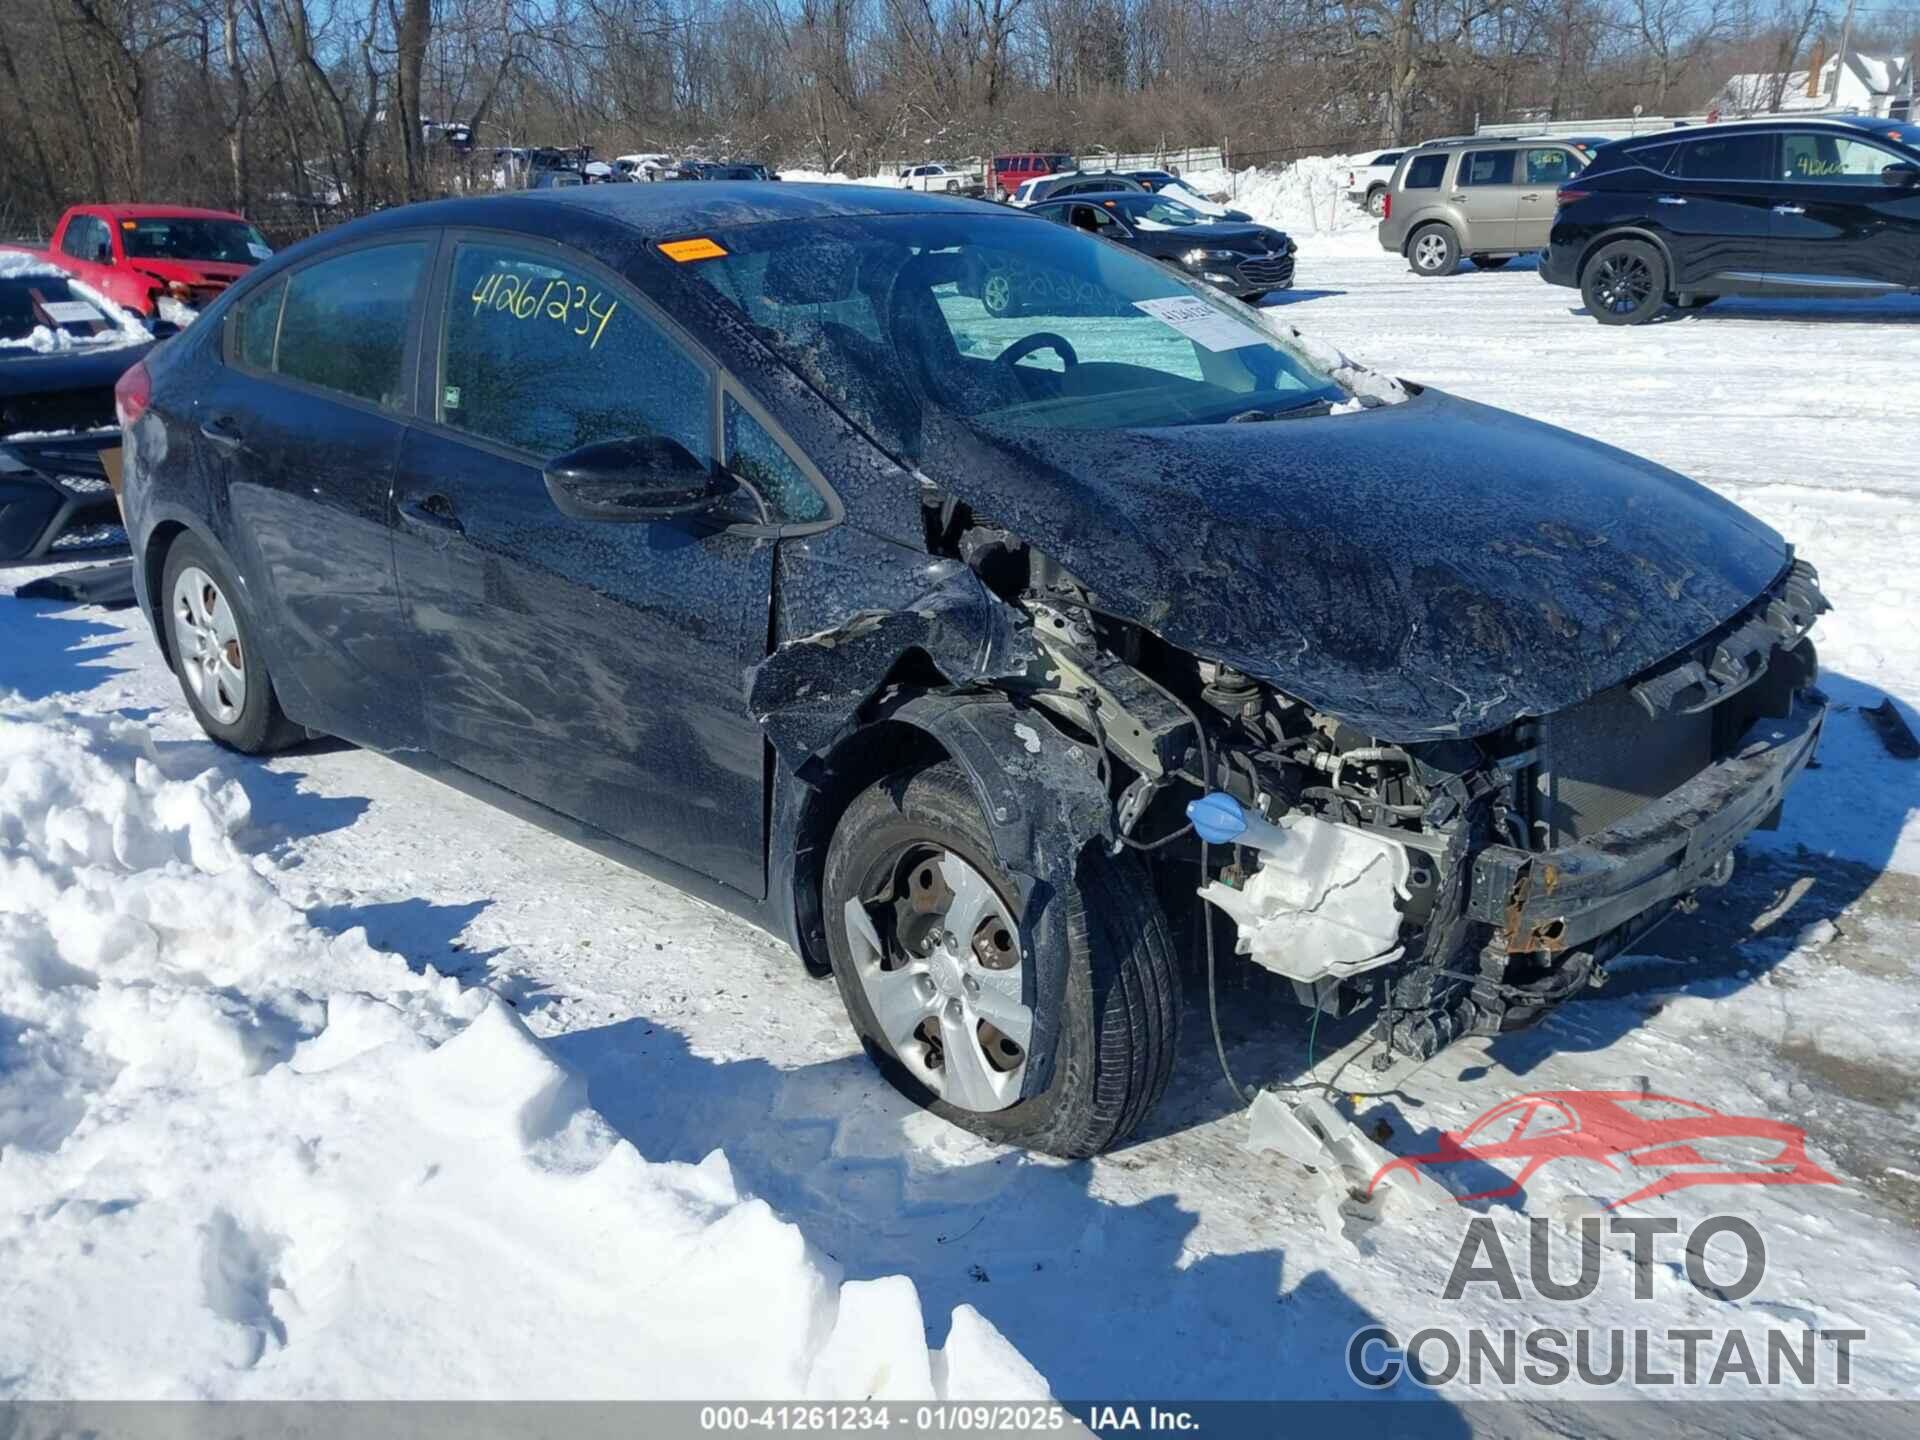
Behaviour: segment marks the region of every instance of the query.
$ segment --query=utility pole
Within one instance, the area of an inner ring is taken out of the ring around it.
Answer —
[[[1841,78],[1846,66],[1856,0],[1848,0],[1840,37],[1838,54],[1836,58],[1834,79],[1830,101],[1837,105]]]

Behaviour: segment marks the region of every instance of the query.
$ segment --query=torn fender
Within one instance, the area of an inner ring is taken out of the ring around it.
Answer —
[[[1063,735],[1037,710],[1018,706],[1001,694],[920,694],[887,711],[886,719],[907,723],[932,735],[967,773],[977,793],[997,857],[1019,890],[1017,916],[1027,981],[1025,1000],[1036,1018],[1023,1085],[1023,1099],[1048,1089],[1065,991],[1070,943],[1064,906],[1058,900],[1090,842],[1114,840],[1112,803],[1099,773],[1099,751]]]
[[[799,773],[808,759],[851,728],[856,717],[909,654],[922,653],[949,685],[962,686],[1023,674],[1037,657],[1028,616],[997,598],[963,562],[934,557],[842,527],[802,542],[783,542],[778,563],[775,649],[746,673],[748,708],[783,761]],[[868,607],[850,610],[844,601],[857,595]],[[873,608],[873,599],[899,597],[885,608]]]

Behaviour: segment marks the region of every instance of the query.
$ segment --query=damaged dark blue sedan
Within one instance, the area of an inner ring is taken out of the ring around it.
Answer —
[[[1108,1149],[1135,1128],[1168,1082],[1183,1004],[1171,922],[1198,905],[1226,952],[1284,976],[1305,1008],[1373,1012],[1380,1051],[1416,1056],[1535,1019],[1701,887],[1717,884],[1814,750],[1824,713],[1808,631],[1825,605],[1811,571],[1767,526],[1676,474],[1582,438],[1367,371],[1158,264],[1078,230],[963,201],[862,187],[614,186],[409,206],[340,228],[264,263],[122,383],[128,516],[143,607],[206,732],[247,753],[330,733],[389,754],[753,919],[836,979],[862,1043],[905,1094],[983,1136],[1070,1156]],[[1020,313],[994,315],[981,298],[1018,273]]]

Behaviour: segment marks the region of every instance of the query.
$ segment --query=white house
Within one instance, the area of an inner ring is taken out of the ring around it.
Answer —
[[[1780,75],[1777,71],[1733,75],[1713,102],[1713,109],[1728,118],[1772,111],[1775,92],[1780,92],[1780,112],[1852,111],[1875,117],[1905,119],[1911,117],[1915,84],[1915,67],[1912,57],[1868,54],[1850,49],[1844,57],[1824,55],[1824,47],[1816,47],[1810,66]]]

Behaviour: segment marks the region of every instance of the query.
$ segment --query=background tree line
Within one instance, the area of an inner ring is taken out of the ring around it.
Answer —
[[[1784,72],[1839,36],[1842,0],[11,0],[0,8],[0,233],[33,235],[73,201],[118,197],[235,206],[284,230],[484,181],[494,145],[591,144],[599,156],[652,149],[864,173],[885,159],[949,159],[1015,148],[1146,150],[1226,142],[1239,164],[1411,140],[1521,113],[1564,117],[1701,110],[1732,72]],[[1912,53],[1920,33],[1920,0],[1861,0],[1852,24],[1854,47]],[[416,122],[423,118],[472,126],[474,151],[464,158]]]

